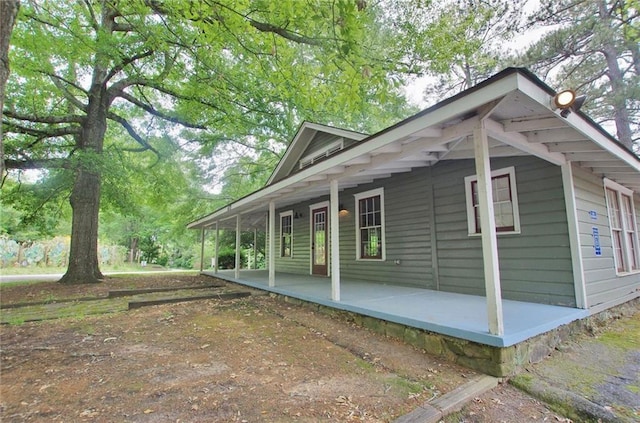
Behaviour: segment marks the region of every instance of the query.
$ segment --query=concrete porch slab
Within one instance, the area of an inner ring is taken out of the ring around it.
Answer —
[[[328,278],[276,272],[276,287],[268,287],[268,270],[241,270],[239,279],[235,279],[234,270],[217,272],[207,271],[202,273],[236,283],[319,304],[341,310],[353,312],[437,333],[496,347],[509,347],[568,323],[588,316],[588,310],[509,300],[503,300],[504,336],[491,335],[488,331],[487,306],[485,297],[429,290],[419,288],[341,279],[341,302],[331,301],[331,284]]]

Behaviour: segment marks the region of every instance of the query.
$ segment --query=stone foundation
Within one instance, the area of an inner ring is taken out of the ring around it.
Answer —
[[[538,362],[549,356],[551,352],[580,334],[595,334],[598,329],[613,320],[632,315],[640,310],[640,297],[633,300],[584,319],[572,322],[513,346],[501,348],[439,334],[355,313],[324,306],[290,297],[271,293],[272,297],[283,299],[286,302],[311,308],[325,314],[352,322],[378,333],[401,340],[430,354],[495,377],[507,377],[518,373],[526,364]]]

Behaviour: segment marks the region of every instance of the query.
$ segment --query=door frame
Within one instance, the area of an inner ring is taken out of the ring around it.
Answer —
[[[318,276],[330,276],[330,236],[329,218],[330,206],[330,201],[324,201],[322,202],[316,203],[309,205],[309,217],[310,227],[309,231],[310,235],[309,244],[310,257],[309,264],[309,274],[314,276],[313,269],[314,256],[313,245],[314,238],[313,233],[314,229],[313,214],[314,210],[326,208],[326,235],[325,239],[326,243],[325,247],[326,263],[327,270],[326,275],[322,274],[314,274]]]

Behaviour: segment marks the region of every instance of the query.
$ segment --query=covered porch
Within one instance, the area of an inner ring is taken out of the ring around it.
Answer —
[[[512,346],[571,322],[588,316],[588,310],[502,299],[504,333],[499,335],[491,334],[488,330],[487,301],[485,297],[402,286],[373,283],[361,280],[341,279],[339,301],[332,300],[331,278],[275,272],[275,286],[269,286],[269,270],[241,270],[238,275],[235,270],[219,270],[202,273],[236,283],[337,309],[343,310],[432,332],[499,348]]]

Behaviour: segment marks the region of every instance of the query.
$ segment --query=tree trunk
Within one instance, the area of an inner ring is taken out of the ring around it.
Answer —
[[[104,277],[99,269],[98,250],[98,226],[100,195],[100,174],[81,169],[77,171],[70,200],[72,211],[72,233],[68,268],[60,283],[76,284],[100,282]]]
[[[106,76],[108,72],[105,66],[108,62],[99,51],[95,54],[91,88],[90,87],[85,119],[81,125],[81,131],[76,140],[78,163],[70,201],[72,208],[72,228],[69,263],[66,273],[59,282],[70,284],[95,283],[100,282],[104,277],[99,269],[98,250],[98,231],[101,177],[100,163],[102,158],[104,139],[107,127],[107,118],[110,104],[106,84]],[[115,12],[105,0],[103,4],[101,31],[97,31],[97,40],[100,45],[102,37],[110,37],[113,29]]]
[[[0,0],[0,119],[3,112],[3,106],[5,90],[5,86],[10,71],[8,53],[9,47],[9,43],[11,35],[20,4],[19,0]],[[0,180],[4,171],[4,160],[3,139],[2,126],[0,123]]]
[[[129,262],[132,264],[137,261],[136,258],[137,257],[138,243],[139,238],[137,237],[133,237],[130,239],[130,243]]]
[[[611,103],[614,109],[614,121],[616,126],[617,136],[619,141],[630,150],[632,150],[633,144],[633,137],[630,124],[630,118],[627,106],[626,96],[624,92],[624,77],[618,63],[618,52],[615,46],[609,41],[604,41],[602,50],[606,60],[608,69],[607,74],[611,84]],[[607,27],[611,27],[611,20],[604,0],[598,3],[600,19],[606,22]]]

